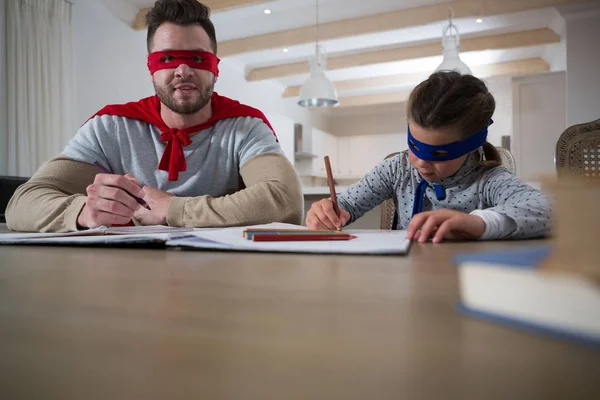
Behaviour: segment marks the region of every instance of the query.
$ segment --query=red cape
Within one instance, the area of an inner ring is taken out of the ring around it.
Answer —
[[[164,151],[158,169],[168,171],[168,180],[177,180],[179,171],[185,171],[187,167],[182,145],[185,146],[191,143],[188,135],[213,126],[217,121],[229,118],[244,117],[252,117],[261,119],[274,133],[274,130],[263,113],[257,109],[240,103],[235,100],[213,93],[211,98],[212,114],[209,120],[199,125],[180,130],[170,128],[165,124],[160,115],[161,102],[156,95],[142,99],[136,102],[130,102],[125,104],[109,105],[103,108],[92,117],[104,115],[120,116],[144,121],[156,126],[162,133],[159,140],[168,142]]]

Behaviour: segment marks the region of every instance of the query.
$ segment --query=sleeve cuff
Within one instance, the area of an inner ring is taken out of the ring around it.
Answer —
[[[68,206],[64,214],[64,225],[67,231],[78,231],[83,230],[78,227],[77,222],[78,217],[81,211],[85,204],[86,200],[86,196],[80,195],[74,198]]]
[[[184,227],[184,220],[185,206],[187,198],[174,196],[170,200],[167,209],[166,218],[168,226]]]
[[[474,215],[483,219],[486,227],[483,235],[478,240],[493,240],[506,238],[516,231],[517,227],[515,221],[509,217],[489,209],[487,210],[475,210],[469,214]]]

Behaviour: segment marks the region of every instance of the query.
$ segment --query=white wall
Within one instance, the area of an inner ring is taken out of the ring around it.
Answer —
[[[7,110],[6,95],[6,40],[5,7],[5,0],[0,0],[0,154],[6,154],[7,144],[7,127],[6,114]],[[0,175],[7,174],[7,161],[4,157],[0,157]]]
[[[77,107],[76,112],[77,126],[81,125],[96,112],[107,104],[120,103],[136,100],[154,94],[146,64],[145,32],[136,32],[113,16],[101,3],[90,0],[78,0],[73,7],[73,41],[75,62],[76,94]]]
[[[542,176],[548,176],[555,175],[554,159],[556,143],[560,135],[565,129],[565,72],[554,72],[513,79],[514,103],[514,131],[512,151],[516,160],[517,176],[527,180],[536,180]]]
[[[600,118],[600,46],[597,41],[600,36],[600,9],[569,13],[565,13],[566,29],[566,67],[567,126],[593,121]]]
[[[513,116],[512,101],[512,83],[510,77],[492,77],[484,80],[490,92],[494,97],[496,104],[496,108],[493,117],[494,123],[488,128],[488,142],[496,146],[501,146],[501,137],[505,135],[512,135]]]
[[[77,121],[80,125],[106,104],[134,101],[154,93],[146,63],[146,32],[133,30],[123,22],[119,20],[101,4],[92,0],[78,0],[73,9],[75,66],[77,87]],[[261,82],[247,83],[244,78],[244,71],[226,58],[220,65],[220,76],[215,89],[219,94],[227,96],[259,109],[265,113],[275,113],[303,124],[309,132],[313,124],[324,130],[329,130],[327,117],[313,115],[307,110],[296,105],[293,99],[284,100],[281,96],[283,89],[269,83]]]

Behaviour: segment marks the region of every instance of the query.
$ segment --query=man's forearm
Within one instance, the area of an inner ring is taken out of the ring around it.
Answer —
[[[303,216],[303,195],[299,179],[295,170],[289,161],[283,155],[276,153],[269,153],[256,156],[247,162],[240,171],[243,180],[247,188],[233,194],[220,197],[212,197],[208,196],[171,198],[167,212],[167,223],[172,226],[203,227],[235,226],[282,222],[300,224]]]
[[[97,171],[95,167],[89,164],[72,160],[63,155],[51,160],[36,172],[32,178],[16,190],[9,203],[6,210],[6,217],[7,225],[11,230],[35,232],[64,232],[77,230],[77,218],[86,201],[85,188],[93,181]]]

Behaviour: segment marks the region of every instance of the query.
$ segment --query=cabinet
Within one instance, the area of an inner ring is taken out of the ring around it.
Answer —
[[[338,176],[341,178],[350,178],[357,174],[354,173],[355,168],[354,165],[354,158],[352,152],[352,142],[351,137],[339,137],[338,140],[338,169],[339,171]]]
[[[329,156],[333,174],[335,179],[359,179],[372,169],[390,153],[406,149],[406,133],[370,135],[344,136],[339,137],[313,127],[311,137],[310,153],[313,158],[309,161],[297,162],[297,168],[300,174],[326,178],[326,173],[324,161],[324,156]]]
[[[333,135],[318,129],[314,128],[312,130],[312,153],[316,156],[312,161],[312,175],[319,177],[327,177],[325,168],[324,159],[325,156],[329,156],[332,169],[332,173],[336,176],[339,174],[338,159],[338,139]]]

